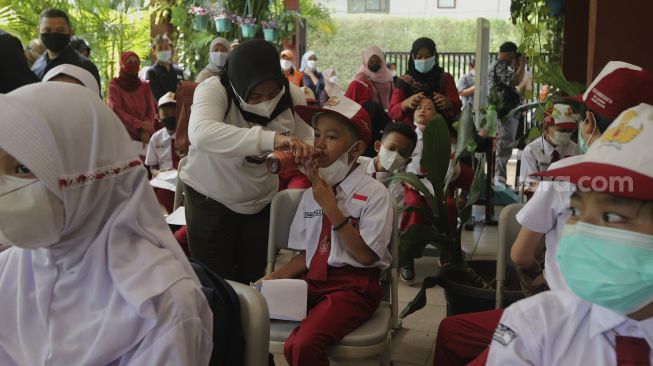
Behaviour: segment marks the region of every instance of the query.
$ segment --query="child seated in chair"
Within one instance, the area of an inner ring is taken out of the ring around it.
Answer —
[[[306,121],[310,121],[315,129],[315,149],[322,153],[305,170],[313,186],[305,191],[291,226],[288,247],[303,251],[284,266],[264,279],[302,278],[308,283],[308,315],[291,334],[284,345],[284,352],[289,365],[302,365],[311,366],[328,365],[327,347],[338,342],[369,319],[379,306],[382,295],[379,280],[380,272],[389,267],[392,259],[388,248],[392,233],[393,209],[389,192],[382,183],[365,174],[366,167],[357,163],[357,159],[364,151],[371,138],[371,123],[368,115],[362,107],[344,96],[330,98],[323,108],[296,106],[296,112]]]

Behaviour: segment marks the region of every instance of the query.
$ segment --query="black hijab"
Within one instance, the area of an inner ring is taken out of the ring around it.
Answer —
[[[3,56],[0,60],[0,93],[8,93],[24,85],[39,82],[36,76],[30,69],[25,57],[22,45],[19,39],[5,32],[0,32],[0,52]]]
[[[279,55],[275,47],[267,41],[256,39],[245,41],[231,51],[223,69],[220,74],[220,80],[227,92],[229,109],[232,100],[236,100],[236,105],[244,119],[249,122],[265,126],[288,108],[292,108],[292,102],[288,80],[279,69]],[[245,101],[252,90],[260,84],[269,80],[274,80],[281,86],[285,87],[285,93],[279,101],[275,109],[269,118],[257,115],[243,110],[234,93],[234,89]]]
[[[438,55],[436,45],[432,39],[425,37],[421,37],[414,41],[412,47],[408,63],[408,67],[407,74],[397,80],[397,86],[408,96],[421,92],[432,94],[435,92],[443,92],[440,90],[440,78],[443,70],[438,64]],[[422,47],[426,47],[435,58],[435,65],[432,70],[427,73],[420,73],[415,68],[414,58],[418,52]]]

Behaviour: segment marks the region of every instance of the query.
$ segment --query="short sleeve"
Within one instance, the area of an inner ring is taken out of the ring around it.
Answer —
[[[492,338],[486,365],[516,366],[527,365],[537,365],[541,364],[541,353],[538,346],[540,337],[533,331],[528,317],[519,306],[512,306],[507,308],[504,312]]]
[[[387,248],[390,242],[392,234],[392,224],[393,210],[389,191],[382,185],[370,198],[362,214],[360,220],[359,231],[362,238],[369,247],[382,259],[387,251]]]
[[[159,165],[159,160],[154,147],[155,144],[154,139],[151,138],[148,144],[144,164],[148,166],[155,166]]]
[[[516,217],[518,222],[527,229],[538,233],[545,234],[552,230],[556,224],[558,214],[566,208],[562,206],[564,201],[560,197],[562,193],[556,191],[555,183],[548,181],[543,181],[539,183],[533,196],[519,212]]]

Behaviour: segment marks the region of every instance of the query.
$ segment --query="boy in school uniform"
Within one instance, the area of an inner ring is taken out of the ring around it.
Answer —
[[[176,125],[176,108],[175,93],[168,92],[158,100],[158,110],[159,118],[164,127],[153,134],[149,141],[145,160],[144,164],[149,167],[153,177],[157,176],[160,172],[176,169],[180,159],[174,148]],[[172,212],[174,200],[174,192],[165,189],[155,188],[155,191],[160,204],[165,207],[168,213]]]
[[[286,265],[265,278],[270,279],[301,277],[307,281],[309,311],[306,318],[291,334],[285,343],[284,352],[289,365],[319,366],[329,364],[326,352],[327,347],[337,342],[369,319],[379,305],[382,296],[379,281],[380,272],[390,266],[391,256],[388,247],[391,239],[393,210],[390,194],[383,184],[365,174],[366,168],[355,161],[364,151],[371,138],[371,124],[368,114],[356,103],[346,97],[330,97],[323,107],[296,106],[296,112],[306,121],[311,122],[315,130],[315,149],[322,153],[306,168],[313,185],[303,195],[290,230],[289,247],[303,251]]]
[[[530,177],[532,174],[547,170],[550,164],[560,160],[571,156],[578,155],[578,146],[571,139],[572,133],[577,130],[578,125],[577,116],[569,105],[561,104],[553,104],[552,109],[546,111],[544,115],[544,119],[542,123],[542,133],[541,138],[534,140],[525,147],[522,154],[520,173],[520,181],[524,186],[524,190],[531,196],[538,181]]]
[[[562,232],[556,257],[563,277],[571,291],[552,291],[539,294],[511,305],[504,312],[494,334],[487,358],[486,365],[651,365],[653,361],[653,292],[653,178],[653,106],[643,103],[622,113],[576,164],[538,174],[542,176],[568,180],[578,188],[571,197],[570,208],[571,214]]]

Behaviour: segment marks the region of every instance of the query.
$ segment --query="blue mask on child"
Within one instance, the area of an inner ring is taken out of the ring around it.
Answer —
[[[624,315],[630,314],[653,302],[653,236],[620,229],[603,227],[580,222],[573,225],[565,225],[556,255],[562,275],[570,289],[578,296],[590,302],[610,309]]]
[[[584,121],[579,125],[578,132],[578,143],[579,151],[581,154],[585,154],[587,152],[588,148],[588,144],[585,140],[583,136],[581,131],[583,126],[586,122]],[[590,136],[590,142],[596,130],[596,124]]]
[[[426,59],[420,60],[414,60],[415,67],[416,71],[423,74],[427,73],[431,71],[435,65],[435,56],[433,56]]]

